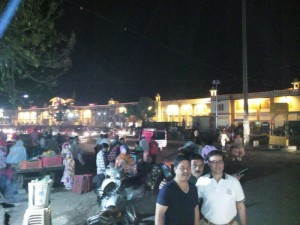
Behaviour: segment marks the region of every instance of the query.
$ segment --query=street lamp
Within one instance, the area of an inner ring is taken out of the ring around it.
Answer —
[[[217,97],[218,85],[221,84],[220,80],[213,80],[212,83],[212,85],[214,85],[210,91],[211,95],[211,97],[215,97],[215,125],[217,131],[218,125],[218,99]]]
[[[31,108],[33,103],[35,102],[29,98],[31,97],[27,94],[24,94],[22,97],[27,100],[28,100],[29,106],[29,108]]]

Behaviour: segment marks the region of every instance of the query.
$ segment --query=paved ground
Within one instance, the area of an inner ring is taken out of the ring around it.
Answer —
[[[229,159],[226,163],[226,172],[232,173],[244,168],[249,168],[249,170],[241,180],[247,199],[246,203],[248,216],[248,225],[300,225],[300,206],[299,202],[300,190],[300,175],[299,171],[300,165],[300,156],[299,151],[292,153],[276,150],[270,150],[263,148],[256,149],[248,149],[244,161],[239,163],[233,162]],[[65,192],[62,188],[58,187],[52,191],[51,197],[52,220],[54,225],[84,225],[87,217],[97,213],[96,198],[95,194],[92,192],[80,195],[70,192]],[[11,216],[10,225],[22,225],[23,215],[27,207],[27,193],[21,195],[22,201],[11,208],[6,209]],[[171,159],[176,155],[176,149],[183,143],[179,142],[171,142],[160,157]],[[92,144],[86,142],[84,146],[88,151],[92,152]]]

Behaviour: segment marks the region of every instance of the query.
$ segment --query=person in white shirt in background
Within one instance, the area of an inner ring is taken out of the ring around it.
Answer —
[[[230,140],[226,132],[225,127],[220,134],[219,138],[220,144],[221,142],[222,151],[225,152],[226,152],[226,143],[230,141]]]

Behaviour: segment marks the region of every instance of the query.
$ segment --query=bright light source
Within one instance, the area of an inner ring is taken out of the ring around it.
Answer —
[[[74,114],[73,113],[69,113],[68,116],[69,118],[73,118],[74,116]]]

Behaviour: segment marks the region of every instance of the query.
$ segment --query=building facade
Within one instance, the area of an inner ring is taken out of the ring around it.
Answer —
[[[0,124],[25,125],[39,125],[50,126],[57,125],[55,116],[64,116],[66,125],[77,125],[107,127],[127,127],[132,125],[137,122],[135,118],[126,118],[123,116],[127,106],[137,104],[137,102],[121,103],[112,99],[109,100],[107,105],[101,105],[91,104],[87,106],[76,106],[74,100],[70,99],[65,100],[58,97],[51,99],[48,107],[41,108],[19,109],[15,111],[6,112],[3,109],[0,113]],[[244,117],[243,94],[234,94],[218,95],[216,100],[216,96],[193,99],[182,99],[165,101],[161,100],[161,96],[157,94],[154,100],[156,104],[156,116],[152,118],[155,122],[175,122],[182,125],[184,124],[187,128],[193,128],[193,118],[201,116],[209,116],[214,120],[216,117],[216,110],[218,119],[217,126],[227,126],[242,123]],[[284,90],[278,90],[252,93],[248,93],[249,119],[250,122],[258,124],[265,122],[272,124],[274,127],[283,126],[286,117],[280,113],[275,116],[271,113],[271,105],[275,103],[286,103],[288,106],[288,112],[287,119],[290,121],[300,121],[300,99],[299,82],[295,80],[292,84],[292,88]],[[68,104],[68,110],[64,111],[64,115],[60,115],[60,106]]]

